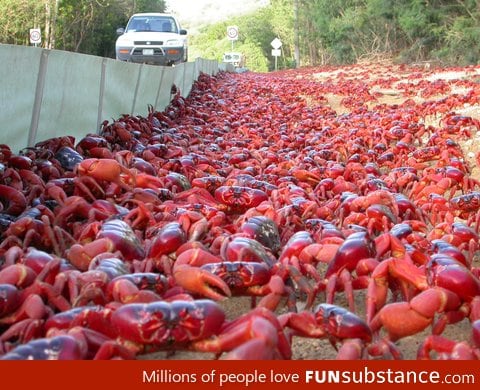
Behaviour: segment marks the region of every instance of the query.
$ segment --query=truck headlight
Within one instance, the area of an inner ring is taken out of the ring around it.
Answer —
[[[126,38],[119,37],[117,40],[116,45],[119,46],[132,46],[132,43],[130,39]]]
[[[167,40],[165,44],[166,46],[170,46],[172,47],[177,46],[175,47],[182,46],[183,46],[183,41],[176,39],[172,40]]]

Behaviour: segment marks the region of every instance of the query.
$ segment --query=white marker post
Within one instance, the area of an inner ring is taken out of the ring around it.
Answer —
[[[272,39],[271,46],[273,47],[272,54],[275,58],[275,72],[277,69],[277,60],[280,55],[281,55],[281,51],[280,49],[282,45],[282,43],[280,39],[276,38],[273,41]]]
[[[238,27],[236,26],[228,26],[227,29],[227,38],[231,40],[232,50],[233,52],[234,46],[234,41],[237,40],[238,40]]]

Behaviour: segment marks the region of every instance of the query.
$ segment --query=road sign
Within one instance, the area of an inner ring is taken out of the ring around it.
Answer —
[[[32,44],[36,45],[40,43],[41,43],[41,32],[40,28],[34,28],[29,30],[30,42]]]
[[[233,40],[237,40],[238,38],[238,27],[236,26],[228,26],[227,29],[227,35],[228,39]]]
[[[272,49],[272,56],[274,56],[275,60],[275,70],[277,70],[278,66],[277,67],[278,61],[278,57],[281,56],[281,52],[280,48],[276,48],[278,49]]]
[[[273,41],[272,39],[271,45],[273,48],[274,49],[280,49],[281,45],[282,47],[282,41],[281,43],[280,39],[276,38]]]

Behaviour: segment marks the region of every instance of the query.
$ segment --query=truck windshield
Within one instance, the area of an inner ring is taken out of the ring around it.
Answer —
[[[178,33],[176,24],[173,18],[160,17],[150,16],[141,16],[137,17],[133,17],[129,22],[126,29],[126,32],[137,31],[167,32]]]

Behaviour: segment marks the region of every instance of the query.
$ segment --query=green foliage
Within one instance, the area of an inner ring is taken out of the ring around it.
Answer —
[[[133,13],[146,12],[165,12],[165,0],[62,0],[58,9],[59,19],[57,35],[58,39],[57,47],[62,49],[109,57],[114,57],[114,50],[117,28],[125,26],[129,18]]]
[[[479,44],[480,40],[480,28],[479,24],[470,18],[459,16],[454,21],[450,29],[448,30],[444,40],[445,45],[433,51],[432,55],[445,62],[457,64],[461,66],[478,63],[480,58],[480,48]]]
[[[0,0],[0,42],[10,44],[29,44],[29,28],[38,28],[41,24],[45,16],[45,9],[44,5],[35,0]]]
[[[258,72],[266,72],[271,69],[269,69],[269,63],[268,59],[264,55],[263,50],[254,42],[246,40],[242,44],[238,46],[237,50],[240,52],[245,53],[245,57],[246,67],[250,69],[254,69]]]
[[[134,2],[134,7],[132,13],[153,12],[164,12],[165,10],[165,1],[161,0],[137,0],[135,1]]]
[[[480,62],[480,55],[478,47],[480,16],[480,8],[476,0],[303,0],[300,25],[306,27],[306,31],[301,37],[300,47],[303,56],[302,63],[350,63],[366,57],[389,56],[394,59],[408,62],[424,60],[439,60],[446,64],[474,64]]]

